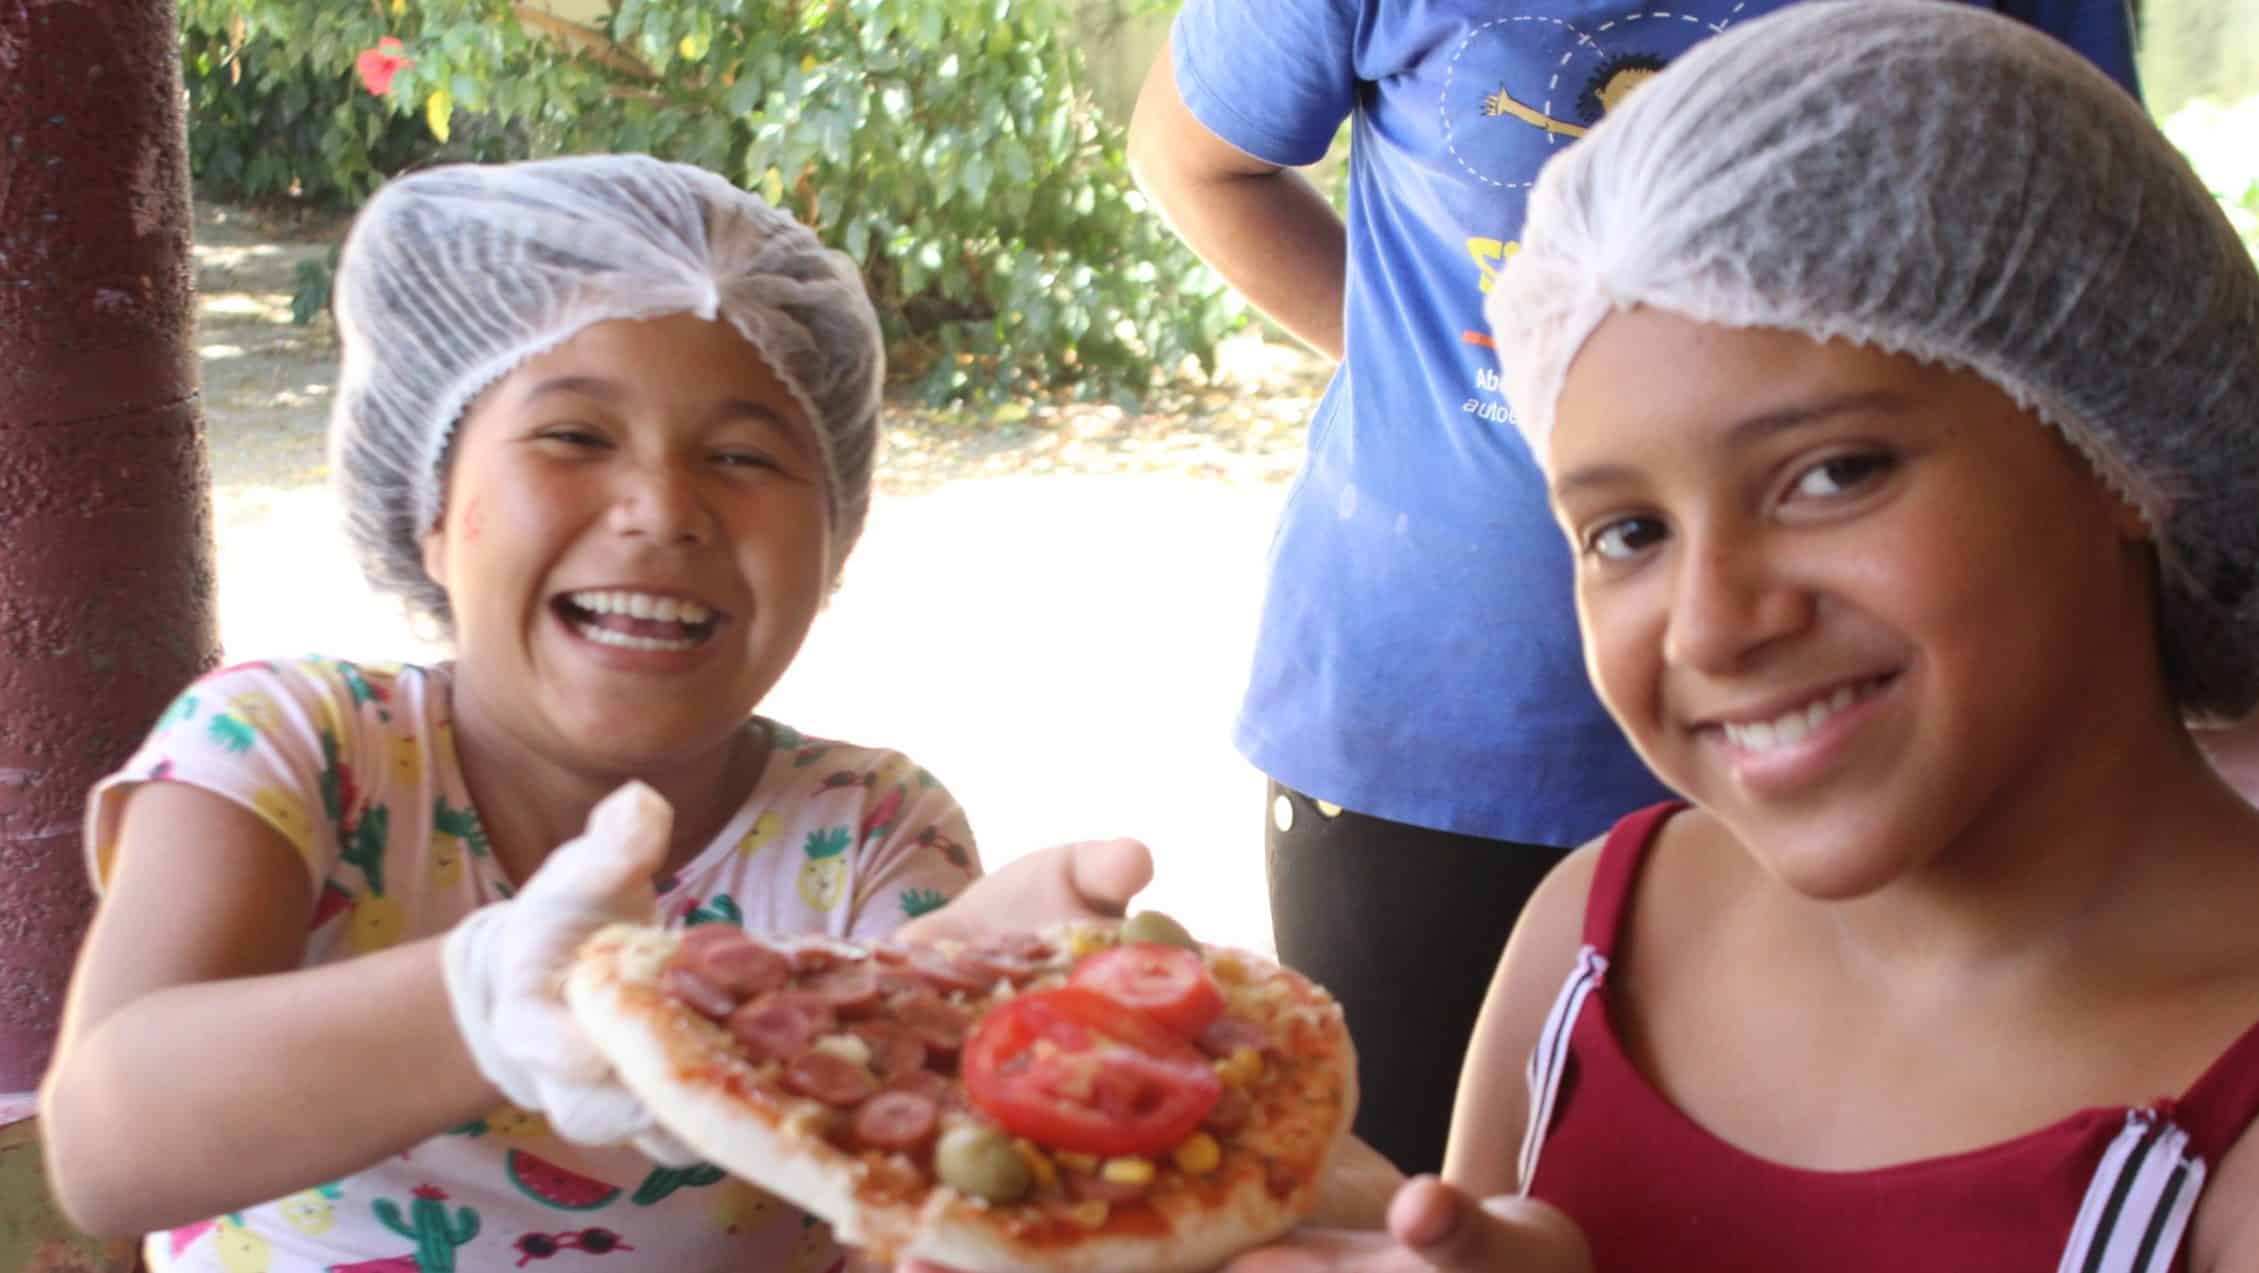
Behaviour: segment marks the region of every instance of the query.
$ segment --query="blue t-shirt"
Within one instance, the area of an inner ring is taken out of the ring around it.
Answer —
[[[1664,793],[1597,702],[1586,677],[1572,607],[1570,556],[1500,389],[1481,308],[1495,270],[1512,254],[1538,168],[1695,41],[1795,0],[1525,0],[1189,0],[1173,27],[1175,77],[1186,105],[1215,134],[1261,161],[1303,166],[1325,155],[1343,119],[1351,119],[1345,355],[1311,422],[1308,454],[1277,531],[1254,664],[1235,739],[1266,775],[1318,798],[1389,820],[1507,840],[1573,845]],[[2123,0],[2010,0],[1995,7],[2066,39],[2131,88],[2133,39]]]

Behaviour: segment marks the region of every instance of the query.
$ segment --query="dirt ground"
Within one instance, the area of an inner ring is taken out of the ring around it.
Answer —
[[[1271,937],[1262,899],[1261,780],[1228,746],[1230,723],[1252,637],[1264,552],[1325,368],[1305,351],[1255,335],[1228,344],[1221,379],[1157,395],[1139,415],[1108,405],[1024,404],[989,419],[898,406],[891,411],[869,526],[840,588],[793,667],[761,709],[806,731],[901,748],[942,776],[969,811],[989,864],[1062,840],[1127,833],[1148,841],[1161,866],[1149,900],[1213,939],[1267,950]],[[222,639],[230,658],[310,652],[375,659],[444,658],[445,648],[362,584],[336,531],[339,514],[327,486],[323,435],[336,377],[331,324],[290,325],[293,270],[336,238],[340,223],[280,221],[233,207],[199,207],[196,252],[206,414],[214,474]]]

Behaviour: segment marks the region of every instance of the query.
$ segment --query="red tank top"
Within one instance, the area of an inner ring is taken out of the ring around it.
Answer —
[[[1904,1269],[2156,1273],[2186,1268],[2181,1242],[2206,1174],[2259,1113],[2259,1024],[2243,1034],[2184,1095],[2146,1107],[2085,1109],[2039,1131],[1981,1149],[1867,1171],[1825,1172],[1786,1167],[1748,1154],[1705,1131],[1657,1092],[1631,1062],[1609,1018],[1608,961],[1620,937],[1640,868],[1659,826],[1683,805],[1661,805],[1630,816],[1615,827],[1603,847],[1587,909],[1583,951],[1530,1060],[1531,1130],[1521,1154],[1527,1192],[1566,1211],[1588,1234],[1601,1273],[1823,1269],[1833,1273],[1903,1273]]]

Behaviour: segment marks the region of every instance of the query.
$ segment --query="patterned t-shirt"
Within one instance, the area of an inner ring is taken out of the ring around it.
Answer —
[[[510,885],[492,854],[453,751],[450,666],[380,668],[312,658],[238,666],[204,678],[178,698],[125,769],[98,784],[89,800],[87,838],[97,885],[107,876],[125,794],[143,781],[189,782],[251,809],[299,850],[314,891],[304,966],[324,964],[443,932],[479,906],[509,896]],[[145,1240],[150,1273],[463,1273],[640,1269],[830,1273],[843,1258],[825,1225],[713,1168],[664,1169],[631,1149],[592,1150],[555,1139],[537,1115],[505,1107],[350,1177]],[[714,841],[660,889],[668,923],[730,922],[763,932],[873,938],[942,903],[978,873],[964,812],[930,775],[900,754],[806,737],[760,718],[747,727],[768,731],[773,749],[755,790]]]

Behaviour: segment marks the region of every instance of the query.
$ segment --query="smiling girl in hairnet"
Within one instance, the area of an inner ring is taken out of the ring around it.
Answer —
[[[145,1232],[153,1270],[514,1269],[548,1258],[662,1270],[828,1269],[838,1257],[825,1228],[683,1157],[597,1059],[557,1001],[559,968],[583,935],[610,919],[735,922],[762,931],[872,938],[938,907],[976,873],[965,816],[934,779],[898,753],[809,738],[752,713],[794,656],[864,524],[882,375],[877,323],[853,267],[789,218],[706,172],[636,156],[422,172],[390,184],[363,212],[345,248],[337,286],[344,371],[332,431],[341,496],[365,570],[451,631],[456,658],[434,667],[374,668],[321,659],[243,665],[191,686],[124,770],[92,793],[87,837],[104,900],[80,964],[42,1110],[51,1180],[70,1215],[95,1233]],[[1120,904],[1150,870],[1140,845],[1115,841],[1036,854],[904,930],[932,937],[1005,914],[1023,924]]]
[[[1921,0],[1804,5],[1739,27],[1687,54],[1542,175],[1523,244],[1488,303],[1507,378],[1573,553],[1588,670],[1609,710],[1656,773],[1691,802],[1635,813],[1552,875],[1509,944],[1465,1067],[1445,1176],[1400,1191],[1385,1235],[1325,1234],[1246,1260],[1234,1270],[1468,1268],[1531,1270],[2253,1270],[2259,1252],[2259,815],[2213,773],[2185,720],[2243,718],[2259,696],[2259,276],[2214,203],[2132,101],[2070,53],[1995,15]]]

